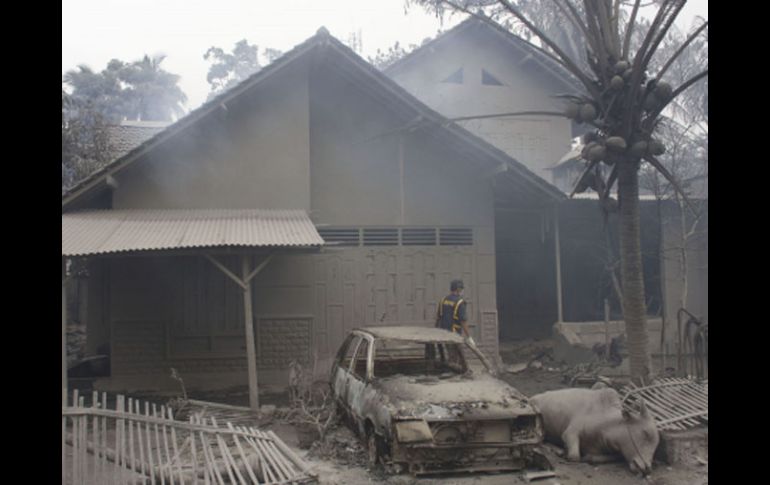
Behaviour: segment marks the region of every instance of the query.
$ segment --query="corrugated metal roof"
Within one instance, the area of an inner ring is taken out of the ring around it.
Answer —
[[[599,194],[593,191],[588,192],[574,194],[572,198],[574,199],[587,200],[599,200]],[[639,194],[639,201],[653,201],[658,200],[656,196],[652,194]],[[613,191],[610,195],[615,198],[617,198],[617,192]]]
[[[62,214],[62,256],[80,256],[124,252],[209,247],[275,247],[282,246],[295,247],[322,246],[324,242],[306,213],[301,210],[181,210],[107,210],[75,212]]]

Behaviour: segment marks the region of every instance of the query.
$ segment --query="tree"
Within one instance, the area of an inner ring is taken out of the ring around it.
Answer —
[[[68,85],[72,89],[70,103],[88,103],[108,120],[112,122],[117,122],[127,117],[128,110],[127,101],[125,97],[123,84],[120,78],[120,71],[125,67],[125,63],[114,58],[108,64],[106,68],[100,72],[96,72],[86,65],[79,65],[77,69],[68,71],[63,77],[63,83]]]
[[[643,165],[640,175],[640,184],[654,194],[658,202],[658,211],[662,218],[665,206],[673,207],[673,211],[665,211],[672,216],[661,220],[665,230],[672,235],[665,245],[661,242],[661,253],[663,261],[678,264],[680,291],[676,314],[667,317],[676,317],[678,365],[680,372],[686,372],[682,354],[684,341],[688,338],[682,334],[680,317],[693,311],[688,305],[690,283],[689,274],[692,267],[691,252],[703,247],[704,238],[709,237],[703,223],[707,220],[708,200],[706,189],[708,178],[708,87],[706,78],[681,94],[671,105],[672,117],[661,123],[657,134],[669,149],[659,159],[690,198],[689,203],[651,167]],[[672,64],[667,74],[667,82],[681,83],[696,72],[708,60],[708,39],[699,36],[690,45]],[[659,51],[663,59],[670,57],[686,39],[686,34],[673,27],[667,40],[663,42]],[[661,352],[665,351],[665,328],[675,318],[667,318],[661,336]]]
[[[368,61],[380,70],[384,70],[389,66],[412,51],[417,46],[415,45],[410,46],[408,50],[402,47],[398,41],[394,45],[389,47],[387,51],[383,51],[378,48],[374,57],[368,57]]]
[[[560,95],[566,102],[564,113],[558,114],[595,128],[584,137],[583,157],[587,163],[583,173],[593,175],[601,199],[606,200],[613,187],[617,185],[623,307],[632,376],[643,382],[650,376],[650,361],[641,255],[639,201],[639,171],[644,162],[660,173],[685,200],[681,187],[659,158],[667,148],[657,137],[663,119],[662,114],[680,94],[708,75],[707,67],[694,73],[675,88],[663,79],[671,65],[707,27],[707,22],[688,36],[668,58],[660,58],[662,44],[687,0],[657,0],[650,6],[656,13],[647,27],[637,20],[642,0],[582,0],[552,0],[564,21],[579,34],[586,52],[586,67],[542,28],[537,19],[523,11],[527,1],[499,0],[415,0],[440,15],[447,11],[464,12],[499,27],[517,22],[527,28],[542,46],[542,52],[567,70],[581,85],[581,91]],[[640,44],[630,42],[636,30],[642,35]],[[608,168],[607,176],[600,168],[602,164]],[[659,65],[652,62],[657,53]]]
[[[410,44],[406,49],[397,41],[385,51],[378,48],[374,57],[369,56],[367,60],[376,67],[382,71],[420,46],[432,41],[432,37],[427,37],[419,44]]]
[[[104,70],[97,72],[84,65],[69,71],[63,77],[63,83],[71,88],[72,99],[82,105],[86,104],[98,112],[110,123],[117,123],[123,120],[168,121],[181,117],[185,113],[184,106],[188,98],[178,85],[180,77],[164,70],[161,65],[166,56],[156,56],[152,57],[145,55],[142,59],[128,63],[113,58]]]
[[[172,121],[181,117],[185,112],[184,105],[188,98],[178,85],[180,76],[166,71],[160,66],[166,56],[160,55],[151,57],[146,54],[142,59],[124,66],[119,72],[119,78],[127,85],[122,94],[128,109],[128,119],[147,121]]]
[[[236,43],[231,52],[226,52],[220,47],[210,47],[203,56],[205,60],[212,62],[207,75],[207,81],[212,86],[208,98],[210,99],[234,86],[260,70],[262,66],[260,62],[260,48],[255,44],[249,44],[245,38]],[[269,48],[264,48],[262,55],[268,65],[283,54],[280,50]]]
[[[108,137],[106,120],[100,111],[92,105],[78,100],[62,90],[62,194],[78,181],[100,168],[109,161],[111,150]]]

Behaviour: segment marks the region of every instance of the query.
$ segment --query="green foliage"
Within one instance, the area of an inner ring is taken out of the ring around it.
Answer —
[[[188,98],[178,85],[179,76],[166,71],[160,66],[166,56],[145,56],[139,60],[128,63],[113,58],[104,70],[97,72],[84,65],[69,71],[63,76],[63,83],[70,86],[72,99],[83,105],[88,104],[90,108],[98,112],[110,123],[116,123],[122,120],[171,121],[185,114],[184,105]]]
[[[128,110],[128,119],[151,121],[171,121],[185,115],[184,105],[187,101],[187,97],[178,85],[179,76],[166,71],[160,66],[166,56],[150,57],[146,55],[141,60],[125,65],[120,72],[120,79],[126,86],[123,93]]]
[[[383,51],[378,48],[374,57],[368,57],[368,61],[380,70],[383,70],[407,54],[417,46],[413,45],[407,50],[402,47],[398,41],[394,45],[389,47],[387,51]]]
[[[109,162],[111,150],[109,143],[106,120],[103,114],[92,103],[80,101],[62,90],[62,193],[79,181]]]
[[[421,45],[415,44],[410,44],[406,49],[397,41],[385,51],[378,49],[374,57],[369,56],[367,60],[376,67],[382,71],[420,46],[423,45],[432,40],[429,36],[422,41]]]
[[[245,38],[236,43],[231,52],[225,52],[221,47],[210,47],[204,55],[204,59],[212,63],[207,74],[207,81],[211,86],[209,99],[229,89],[259,71],[262,66],[260,59],[260,48],[255,44],[249,44]],[[281,50],[266,48],[261,53],[267,65],[282,55]]]

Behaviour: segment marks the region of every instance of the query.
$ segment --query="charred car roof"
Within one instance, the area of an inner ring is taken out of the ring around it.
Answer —
[[[401,340],[419,342],[427,342],[464,343],[464,339],[460,335],[438,328],[434,328],[400,325],[402,326],[382,326],[363,328],[356,328],[354,331],[370,335],[376,338]]]

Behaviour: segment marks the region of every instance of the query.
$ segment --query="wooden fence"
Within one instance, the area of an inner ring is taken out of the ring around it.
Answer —
[[[62,410],[62,484],[229,484],[294,484],[316,482],[316,477],[296,454],[271,431],[263,432],[250,426],[227,424],[221,428],[213,417],[208,419],[199,415],[191,415],[186,422],[174,420],[172,409],[119,395],[114,397],[114,409],[108,409],[108,394],[93,392],[86,407],[86,396],[79,395],[77,389],[71,396],[72,400]]]

